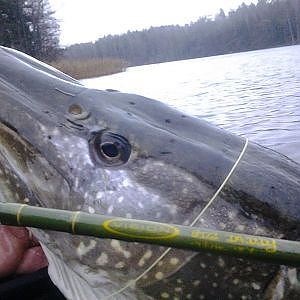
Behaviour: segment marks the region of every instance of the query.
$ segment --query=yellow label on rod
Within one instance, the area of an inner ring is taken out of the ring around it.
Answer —
[[[178,228],[167,224],[154,223],[150,222],[144,222],[132,220],[116,219],[111,219],[113,220],[108,220],[103,223],[103,227],[108,231],[115,234],[126,237],[134,238],[151,239],[170,239],[178,236],[180,232]]]
[[[268,253],[275,253],[277,250],[277,245],[276,240],[269,238],[260,237],[252,236],[244,236],[231,233],[228,237],[226,241],[228,244],[243,246],[254,247],[257,249],[261,249]]]

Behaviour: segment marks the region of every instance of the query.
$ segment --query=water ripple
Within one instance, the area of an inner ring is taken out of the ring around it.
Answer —
[[[158,99],[187,112],[205,119],[232,132],[248,137],[252,140],[279,151],[300,162],[300,46],[293,46],[240,53],[153,65],[130,68],[127,72],[95,79],[83,80],[88,86],[102,89],[111,88],[126,92],[135,93]]]

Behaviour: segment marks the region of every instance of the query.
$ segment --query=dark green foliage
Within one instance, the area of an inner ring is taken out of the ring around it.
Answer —
[[[94,43],[88,43],[72,45],[65,51],[65,57],[74,59],[97,58],[118,58],[127,61],[132,65],[137,65],[192,58],[272,47],[300,43],[300,0],[259,0],[257,4],[246,5],[243,3],[237,10],[229,12],[227,17],[222,9],[213,20],[202,16],[197,22],[182,26],[170,26],[152,27],[147,30],[131,32],[121,35],[107,36],[98,40]]]
[[[11,47],[22,51],[41,60],[53,60],[59,53],[59,25],[54,17],[49,5],[48,0],[0,0],[0,45]]]

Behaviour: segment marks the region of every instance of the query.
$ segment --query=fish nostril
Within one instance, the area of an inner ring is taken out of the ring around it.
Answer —
[[[73,119],[81,120],[84,119],[88,118],[90,115],[90,113],[84,109],[85,108],[80,105],[75,103],[74,104],[70,105],[68,111],[69,115],[71,115]]]
[[[77,115],[82,114],[83,110],[83,109],[80,105],[76,104],[72,104],[69,108],[69,113],[75,115]]]

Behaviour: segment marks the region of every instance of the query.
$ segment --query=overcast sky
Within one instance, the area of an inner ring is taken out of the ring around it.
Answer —
[[[60,20],[61,30],[61,45],[69,45],[75,43],[94,41],[101,37],[110,34],[118,34],[127,32],[129,30],[139,30],[153,26],[177,24],[182,25],[195,21],[201,16],[213,16],[218,13],[220,8],[223,8],[226,13],[231,9],[236,9],[243,1],[247,4],[256,3],[256,0],[158,0],[62,0],[49,0],[52,7],[56,12],[56,18]]]

